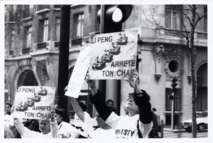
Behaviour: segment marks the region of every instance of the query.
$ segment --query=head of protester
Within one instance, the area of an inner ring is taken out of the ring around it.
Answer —
[[[48,134],[50,131],[50,121],[48,120],[42,119],[44,120],[39,120],[39,130],[40,130],[42,134]]]
[[[87,78],[88,87],[89,85],[92,95],[90,96],[90,100],[95,106],[97,111],[100,116],[105,122],[107,124],[112,127],[115,131],[114,136],[116,138],[148,138],[149,132],[151,131],[152,127],[152,114],[150,101],[150,97],[145,90],[140,89],[140,78],[137,72],[138,71],[134,71],[130,76],[128,80],[127,80],[130,86],[134,89],[134,93],[127,93],[128,96],[125,104],[124,107],[126,114],[125,116],[120,116],[113,112],[111,110],[105,103],[104,97],[103,93],[99,90],[97,88],[95,85],[95,81],[93,80],[88,80]]]
[[[11,114],[11,110],[12,104],[8,102],[5,104],[5,114],[11,115],[9,114]]]
[[[59,129],[59,133],[62,139],[63,138],[76,138],[77,134],[77,130],[70,124],[69,124],[70,122],[69,117],[66,110],[62,108],[58,107],[55,110],[54,116],[57,122]]]
[[[54,115],[58,124],[59,124],[63,121],[69,123],[69,117],[65,109],[61,108],[60,109],[59,107],[55,109],[55,115]]]
[[[108,99],[106,102],[106,103],[109,107],[113,107],[114,105],[114,101],[112,99]]]

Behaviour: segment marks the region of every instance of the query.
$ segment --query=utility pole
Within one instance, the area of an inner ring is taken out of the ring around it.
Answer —
[[[59,56],[58,76],[57,97],[57,103],[59,107],[64,109],[67,110],[68,104],[68,100],[67,96],[64,95],[64,89],[68,84],[68,77],[69,53],[69,42],[70,24],[70,5],[62,5],[61,8],[61,14],[60,37]]]

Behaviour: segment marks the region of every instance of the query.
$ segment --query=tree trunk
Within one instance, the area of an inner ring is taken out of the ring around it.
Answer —
[[[192,51],[191,62],[191,68],[192,84],[192,134],[193,138],[196,138],[197,136],[197,127],[196,123],[197,125],[196,120],[196,96],[195,92],[196,92],[195,88],[196,84],[195,79],[195,67],[194,69],[195,61],[195,56]]]
[[[191,27],[190,44],[189,46],[191,58],[191,68],[192,84],[192,137],[195,138],[197,137],[197,131],[196,114],[196,89],[195,72],[195,61],[197,53],[196,51],[196,47],[194,47],[194,38],[195,28],[196,24],[195,26],[196,10],[196,5],[193,5],[192,12],[192,23]]]

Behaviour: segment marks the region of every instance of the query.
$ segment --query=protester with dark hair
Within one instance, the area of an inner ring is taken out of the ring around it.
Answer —
[[[8,102],[5,104],[5,114],[11,115],[11,112],[12,104]]]
[[[24,122],[24,126],[33,131],[40,132],[39,127],[39,121],[35,119],[27,119],[25,123]]]
[[[78,134],[78,132],[76,128],[75,128],[70,124],[69,123],[69,117],[67,113],[64,109],[60,108],[56,108],[55,111],[55,116],[59,129],[59,133],[62,139],[63,138],[77,138]]]
[[[116,114],[116,108],[114,106],[114,101],[112,99],[108,99],[106,102],[106,105],[112,108],[113,108],[113,109],[115,112]]]
[[[9,127],[11,125],[12,125],[13,120],[11,116],[11,110],[12,104],[8,102],[5,104],[5,107],[4,118],[5,124]]]
[[[139,83],[140,81],[139,76],[135,71],[130,77],[128,81],[130,85],[130,86],[134,88],[134,93],[130,94],[127,100],[126,99],[125,110],[126,110],[128,115],[123,116],[119,116],[110,110],[110,109],[105,103],[103,94],[96,88],[95,83],[95,82],[91,80],[87,80],[87,82],[91,90],[92,94],[90,98],[91,102],[95,105],[96,109],[104,121],[114,129],[115,129],[114,136],[116,138],[148,138],[149,133],[151,130],[153,124],[152,121],[152,116],[151,105],[149,101],[151,97],[147,94],[145,90],[143,90],[139,89]]]

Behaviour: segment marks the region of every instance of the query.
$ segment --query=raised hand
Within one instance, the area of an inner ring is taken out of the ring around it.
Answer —
[[[139,85],[140,80],[138,72],[136,70],[129,76],[128,80],[126,80],[130,85],[131,87],[137,90]]]

